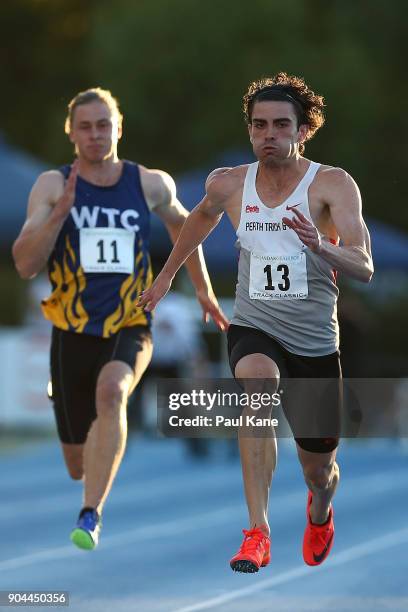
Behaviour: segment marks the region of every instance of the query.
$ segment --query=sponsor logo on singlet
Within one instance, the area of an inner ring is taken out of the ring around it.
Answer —
[[[246,205],[245,212],[248,213],[259,213],[259,207],[256,205]]]
[[[245,231],[251,232],[254,231],[274,232],[279,231],[283,231],[287,230],[287,225],[283,221],[279,222],[259,222],[256,221],[252,222],[246,222],[245,227]]]
[[[98,220],[107,219],[108,223],[108,227],[114,228],[117,227],[121,227],[129,231],[138,232],[140,228],[136,221],[140,215],[138,212],[133,209],[120,210],[115,208],[102,208],[98,206],[89,207],[85,205],[80,208],[72,208],[70,212],[73,220],[77,229],[81,229],[85,227],[94,228],[98,227]]]

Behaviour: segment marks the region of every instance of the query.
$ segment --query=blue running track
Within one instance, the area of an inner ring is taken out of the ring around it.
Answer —
[[[301,545],[305,520],[306,490],[292,443],[281,444],[277,472],[273,482],[270,509],[272,536],[272,563],[255,574],[237,574],[230,570],[228,561],[241,543],[242,529],[247,523],[238,458],[229,458],[225,442],[214,444],[210,458],[201,462],[190,461],[180,440],[134,438],[131,442],[104,512],[104,523],[99,548],[93,552],[80,551],[70,543],[69,536],[81,504],[81,484],[70,480],[66,474],[57,441],[1,457],[1,500],[0,590],[64,590],[70,592],[70,612],[192,612],[202,610],[225,612],[314,612],[318,611],[347,612],[408,611],[408,458],[397,441],[343,444],[339,456],[342,480],[335,499],[336,542],[327,561],[318,568],[308,568],[301,558]]]

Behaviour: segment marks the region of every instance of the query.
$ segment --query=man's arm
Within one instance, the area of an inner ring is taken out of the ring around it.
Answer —
[[[167,173],[160,171],[151,171],[142,178],[143,189],[150,208],[159,216],[165,225],[173,243],[177,243],[183,227],[187,223],[194,211],[189,214],[176,197],[176,187],[174,181]],[[202,241],[221,219],[222,213],[220,213],[215,220],[208,225],[208,229],[203,237],[199,236],[197,242],[193,244],[187,253],[182,252],[182,259],[170,279],[170,283],[178,269],[185,263],[188,273],[195,288],[197,297],[203,309],[205,322],[210,314],[222,330],[228,326],[228,322],[219,307],[213,291],[206,266],[202,249],[200,245]],[[155,305],[150,304],[147,310],[153,309]],[[164,277],[167,273],[162,270],[160,274]],[[206,224],[209,218],[205,217]]]
[[[224,211],[223,203],[228,196],[228,187],[220,174],[212,173],[206,183],[207,193],[203,200],[191,211],[184,223],[169,257],[166,263],[150,289],[144,292],[139,301],[139,305],[144,307],[149,311],[153,309],[169,290],[173,279],[178,270],[192,253],[200,245],[219,222]]]
[[[64,188],[64,179],[60,172],[54,171],[46,172],[39,176],[31,191],[28,203],[27,218],[21,231],[12,248],[12,252],[17,271],[23,279],[30,279],[37,275],[44,267],[54,246],[62,226],[73,204],[75,197],[75,187],[78,168],[75,162]]]
[[[154,176],[151,172],[150,185],[143,186],[153,212],[163,221],[173,243],[176,242],[185,221],[189,215],[189,213],[176,197],[176,186],[171,176],[164,172],[156,170]],[[185,263],[188,272],[196,291],[212,291],[211,284],[208,274],[201,245],[187,259]]]
[[[370,239],[367,227],[362,216],[362,208],[360,192],[354,180],[345,172],[340,169],[334,168],[328,171],[325,181],[324,188],[327,192],[326,200],[329,207],[332,220],[342,242],[342,246],[334,245],[327,241],[321,239],[316,227],[312,224],[299,212],[293,209],[295,215],[292,219],[284,218],[284,222],[296,232],[303,243],[329,263],[338,271],[362,282],[369,282],[374,272]]]

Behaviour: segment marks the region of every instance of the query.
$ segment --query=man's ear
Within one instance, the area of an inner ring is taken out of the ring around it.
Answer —
[[[303,143],[306,139],[308,133],[309,127],[307,124],[302,124],[299,126],[298,133],[298,143]]]

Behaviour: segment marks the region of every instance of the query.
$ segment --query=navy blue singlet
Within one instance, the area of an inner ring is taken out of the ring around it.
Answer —
[[[106,187],[94,185],[81,178],[77,179],[75,202],[63,225],[48,263],[48,271],[53,293],[41,303],[44,316],[60,329],[108,338],[124,327],[150,324],[151,316],[135,305],[136,297],[152,283],[152,274],[149,251],[150,213],[142,189],[138,164],[124,160],[122,175],[116,184]],[[60,169],[66,179],[69,175],[71,166],[65,166]]]

